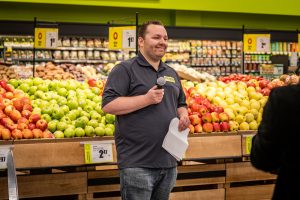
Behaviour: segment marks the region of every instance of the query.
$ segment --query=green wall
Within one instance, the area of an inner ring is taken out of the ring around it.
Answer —
[[[183,6],[181,2],[191,2],[191,0],[180,1],[176,0],[172,1],[174,5],[171,6],[171,1],[166,0],[146,0],[142,1],[134,0],[111,0],[109,5],[117,5],[120,7],[89,6],[81,5],[52,4],[42,3],[22,3],[6,2],[0,1],[0,20],[20,20],[29,21],[36,17],[41,21],[73,22],[92,23],[106,23],[109,21],[118,24],[135,24],[135,12],[140,12],[140,17],[139,21],[142,22],[151,19],[157,19],[162,21],[165,25],[172,26],[208,27],[217,28],[241,28],[243,24],[247,28],[251,28],[279,30],[293,30],[300,29],[300,14],[293,16],[289,15],[261,14],[252,14],[248,13],[222,12],[221,11],[221,5],[225,6],[222,10],[230,10],[224,3],[220,4],[215,0],[215,7],[209,8],[216,11],[188,11],[183,9],[188,9],[187,5]],[[182,5],[181,9],[177,10],[167,9],[128,8],[123,8],[129,5],[135,4],[137,6],[150,7],[156,4],[163,6],[169,5],[172,9],[179,5]],[[98,0],[90,1],[64,1],[51,1],[53,2],[85,4],[90,4],[101,5],[109,1],[102,1]],[[195,4],[195,9],[209,10],[208,3],[204,3],[200,0],[194,0]],[[294,9],[300,12],[300,3],[293,2],[299,6],[290,6],[290,10],[286,10],[289,14]],[[243,6],[236,4],[236,10],[242,11]],[[272,13],[279,9],[272,7]],[[257,13],[262,12],[258,8]],[[32,2],[43,2],[37,0]],[[236,1],[228,1],[225,2],[235,2]],[[261,1],[266,3],[270,1]],[[199,2],[203,3],[201,7]],[[250,1],[255,3],[255,0]],[[284,2],[290,2],[287,0]],[[224,0],[219,2],[224,2]]]

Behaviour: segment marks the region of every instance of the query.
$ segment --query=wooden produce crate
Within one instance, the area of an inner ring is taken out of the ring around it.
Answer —
[[[184,160],[191,160],[208,159],[229,158],[233,158],[242,157],[241,142],[241,135],[234,133],[217,133],[215,134],[205,134],[201,135],[201,134],[192,136],[188,138],[189,146],[185,155]]]
[[[87,193],[87,172],[79,172],[77,173],[70,173],[54,174],[32,175],[21,175],[17,176],[19,197],[22,198],[47,197],[53,196],[72,195],[76,195],[83,194]],[[0,186],[1,190],[0,195],[0,199],[8,199],[8,194],[7,177],[0,177]]]
[[[33,140],[22,140],[13,142],[14,147],[13,151],[14,155],[15,167],[18,169],[27,168],[25,169],[34,168],[42,168],[72,166],[81,166],[85,165],[84,150],[83,142],[100,141],[110,139],[111,141],[112,137],[106,138],[97,137],[93,138],[84,138],[62,139]],[[114,162],[116,162],[115,144],[112,141],[114,152]]]
[[[273,193],[274,185],[276,179],[276,175],[275,175],[258,170],[253,167],[250,162],[242,162],[238,163],[226,163],[226,170],[227,171],[226,178],[226,200],[243,200],[270,199]]]
[[[171,193],[170,198],[170,200],[224,200],[225,196],[225,189],[213,189],[209,190],[203,190],[195,191],[179,192]]]

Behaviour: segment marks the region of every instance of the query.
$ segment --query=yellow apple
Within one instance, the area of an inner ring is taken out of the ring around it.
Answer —
[[[249,130],[249,128],[250,128],[248,123],[246,122],[242,122],[239,127],[240,130]]]
[[[249,123],[249,126],[250,130],[257,130],[258,128],[258,123],[255,121],[253,121]]]

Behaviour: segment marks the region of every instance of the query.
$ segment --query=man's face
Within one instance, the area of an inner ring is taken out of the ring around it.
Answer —
[[[157,61],[161,59],[165,54],[168,46],[168,38],[166,30],[163,26],[159,25],[155,25],[151,24],[152,25],[148,25],[144,38],[140,37],[139,38],[139,45],[142,52],[148,57],[153,60]]]

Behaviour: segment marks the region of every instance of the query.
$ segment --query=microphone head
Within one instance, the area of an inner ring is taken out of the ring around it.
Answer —
[[[166,81],[164,78],[165,77],[159,77],[157,80],[157,85],[161,87],[164,85],[165,85]]]

